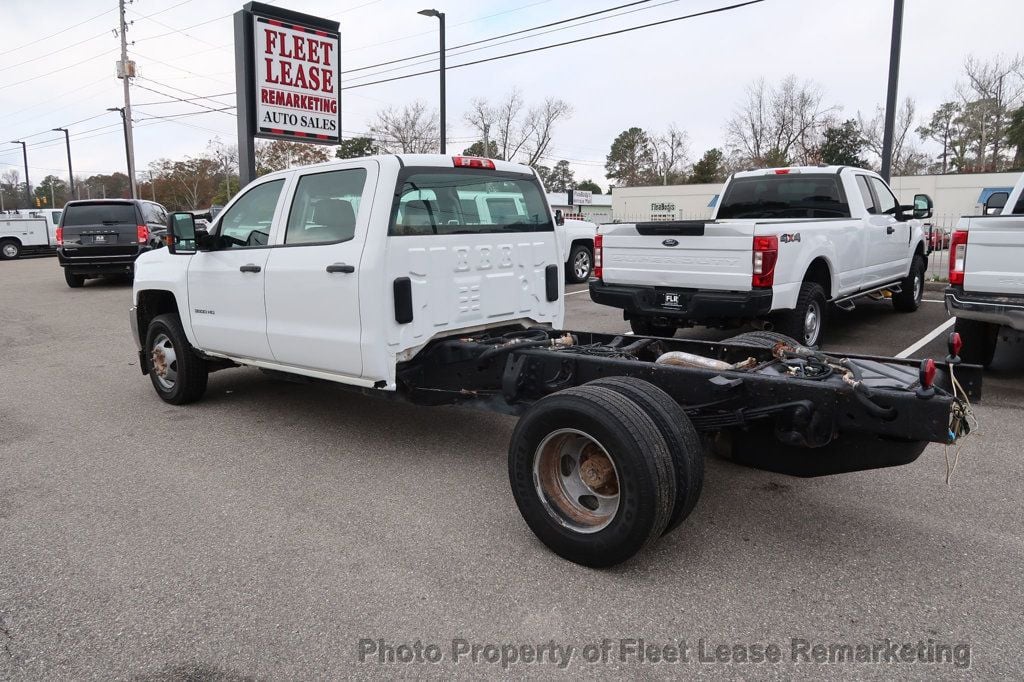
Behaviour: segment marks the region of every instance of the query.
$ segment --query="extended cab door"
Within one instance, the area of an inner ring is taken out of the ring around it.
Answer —
[[[193,330],[200,348],[233,356],[271,361],[273,357],[267,337],[267,321],[264,291],[265,269],[270,252],[269,245],[274,225],[280,222],[286,178],[276,177],[249,187],[220,214],[211,235],[215,248],[210,251],[201,251],[192,256],[188,272],[189,309]]]
[[[866,181],[871,189],[874,205],[868,208],[868,215],[865,220],[866,226],[865,276],[864,285],[883,284],[906,276],[909,269],[909,258],[910,226],[908,222],[896,220],[898,202],[889,188],[880,178],[870,175],[858,175],[858,182]]]
[[[284,218],[285,231],[276,240],[280,243],[271,250],[266,270],[267,335],[275,359],[279,363],[353,377],[362,376],[360,300],[360,262],[379,170],[378,161],[364,161],[342,169],[301,171],[297,176]]]

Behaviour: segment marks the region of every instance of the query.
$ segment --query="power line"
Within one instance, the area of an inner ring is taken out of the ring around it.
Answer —
[[[6,89],[12,87],[33,81],[40,78],[72,68],[79,66],[86,62],[117,52],[119,52],[119,48],[114,48],[81,60],[73,64],[67,65],[42,74],[38,74],[34,76],[15,82],[0,86],[0,90]]]
[[[211,107],[192,100],[199,99],[205,99],[215,103],[215,104],[223,106],[224,103],[213,100],[209,97],[199,95],[179,88],[154,81],[151,79],[146,79],[147,81],[172,90],[176,90],[191,96],[190,99],[179,98],[172,94],[144,86],[136,82],[134,86],[167,97],[173,98],[180,102],[186,103],[206,109],[215,110]],[[229,95],[235,93],[225,93]],[[226,95],[217,95],[221,97]]]
[[[4,71],[46,58],[56,54],[73,48],[101,37],[107,36],[109,31],[105,30],[97,34],[66,46],[47,52],[14,64],[7,65],[0,67],[0,71]]]
[[[1,56],[28,47],[35,47],[41,42],[66,32],[114,11],[115,9],[111,8],[78,23],[56,32],[17,47],[8,49],[0,53]]]
[[[459,45],[446,48],[446,52],[496,40],[562,24],[581,19],[608,13],[616,10],[650,2],[650,0],[637,0],[625,4],[560,20],[553,22],[508,33]],[[342,75],[393,64],[432,55],[437,56],[437,50],[432,51],[362,67],[341,71]]]
[[[528,40],[555,32],[577,28],[600,21],[622,17],[637,12],[655,8],[681,1],[679,0],[665,0],[655,5],[635,8],[612,16],[601,16],[569,26],[562,26],[530,35],[514,38],[489,45],[485,45],[450,55],[451,56],[460,56],[471,53],[494,48],[503,45],[524,40]],[[425,54],[433,55],[433,57],[404,66],[395,67],[363,76],[359,76],[355,78],[368,78],[431,62],[436,59],[437,51]],[[489,42],[498,38],[496,37],[446,49],[446,56],[449,50],[455,50],[468,45],[475,45],[482,42]],[[536,30],[543,27],[535,27],[535,29],[528,29],[505,35],[514,35],[528,31]],[[613,9],[619,9],[642,3],[630,3]],[[583,15],[566,21],[571,21],[593,15]],[[641,2],[648,2],[651,0],[641,0]],[[600,11],[592,14],[600,14]]]
[[[447,71],[527,54],[625,33],[688,19],[714,14],[764,2],[764,0],[749,0],[743,2],[690,14],[640,25],[571,40],[477,60],[447,67]],[[396,81],[428,74],[436,73],[440,69],[431,69],[425,71],[341,87],[341,90],[355,89],[383,83]]]

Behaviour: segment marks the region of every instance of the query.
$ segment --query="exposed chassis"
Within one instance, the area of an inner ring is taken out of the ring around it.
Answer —
[[[949,365],[942,365],[936,373],[934,394],[914,389],[920,361],[857,355],[843,356],[903,382],[900,388],[882,378],[872,389],[869,402],[841,381],[814,380],[748,370],[723,370],[683,367],[654,363],[653,358],[667,351],[682,351],[735,364],[753,356],[761,367],[773,362],[773,349],[718,342],[546,330],[549,340],[571,334],[577,343],[560,349],[534,342],[495,344],[478,336],[435,341],[412,360],[399,366],[399,391],[408,401],[429,405],[458,404],[519,415],[541,397],[604,377],[630,375],[660,387],[682,406],[697,430],[732,452],[733,458],[744,464],[801,476],[814,476],[904,464],[916,459],[928,442],[951,442],[950,422],[954,403]],[[959,364],[955,368],[956,377],[972,400],[981,398],[981,367]],[[586,349],[597,345],[612,349],[634,349],[635,358],[596,354]]]

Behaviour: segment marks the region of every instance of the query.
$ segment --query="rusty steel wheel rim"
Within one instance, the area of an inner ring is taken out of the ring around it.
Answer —
[[[619,508],[620,480],[614,461],[600,442],[588,434],[574,429],[559,429],[549,434],[539,445],[534,456],[533,475],[536,492],[548,514],[563,526],[578,533],[595,533],[605,528],[613,521]]]
[[[178,367],[175,347],[167,334],[161,333],[155,338],[151,348],[152,372],[163,390],[172,390],[176,383]]]

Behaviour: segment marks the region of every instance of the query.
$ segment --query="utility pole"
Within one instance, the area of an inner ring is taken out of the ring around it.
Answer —
[[[50,184],[51,202],[50,208],[55,208],[56,205],[55,198],[54,183],[52,181]]]
[[[150,179],[152,199],[153,202],[156,203],[155,186],[155,181],[154,176],[152,170],[148,171]]]
[[[893,19],[891,39],[888,85],[881,158],[881,176],[888,183],[891,178],[891,171],[894,133],[897,99],[900,58],[904,0],[894,0]]]
[[[486,122],[483,125],[483,132],[484,150],[483,157],[490,157],[489,146],[489,132],[490,124]]]
[[[130,79],[135,73],[135,64],[127,58],[127,23],[125,17],[125,0],[119,0],[120,31],[121,47],[121,59],[118,65],[118,76],[123,80],[124,106],[122,113],[124,120],[125,138],[128,168],[128,174],[132,199],[138,198],[135,170],[134,147],[132,128],[130,93]]]

